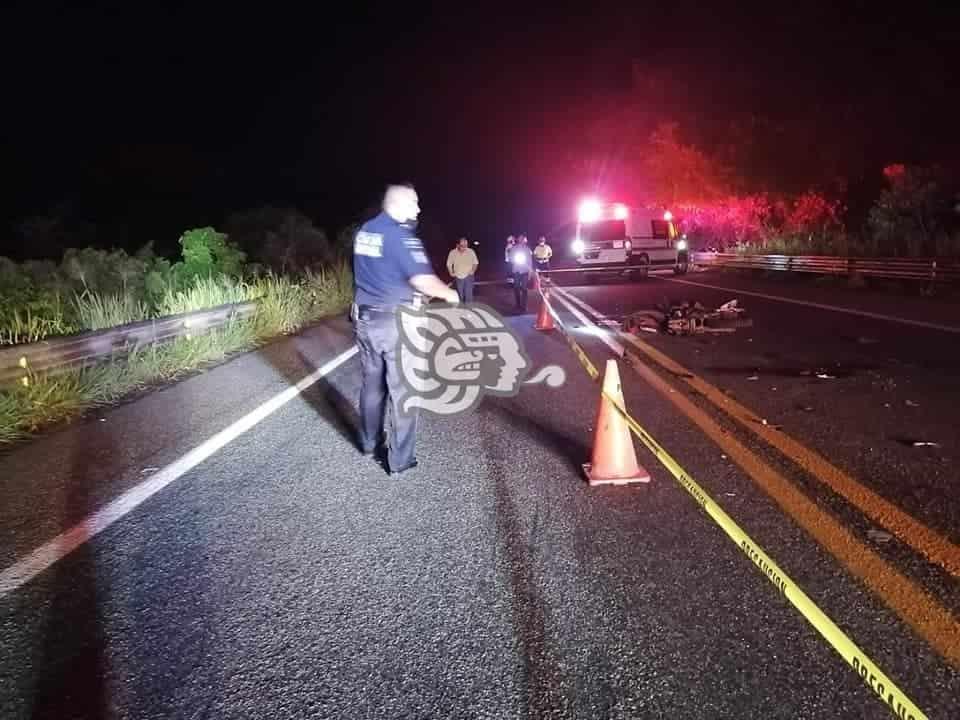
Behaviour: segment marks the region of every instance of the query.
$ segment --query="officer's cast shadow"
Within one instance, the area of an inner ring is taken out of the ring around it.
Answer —
[[[492,398],[487,398],[485,411],[496,415],[511,429],[530,437],[564,458],[577,475],[581,473],[583,460],[589,457],[590,449],[581,441],[543,423],[520,411],[523,406],[513,401],[502,399],[491,402]]]
[[[357,408],[328,377],[322,377],[309,387],[302,391],[300,397],[353,448],[357,447],[359,416]],[[301,338],[293,337],[281,343],[272,344],[261,349],[260,353],[291,385],[295,385],[305,377],[316,371],[318,365],[300,346]],[[294,342],[295,352],[290,354],[287,342]]]
[[[357,407],[326,377],[322,377],[315,384],[301,393],[304,400],[325,420],[353,447],[357,447],[357,440],[359,429],[359,415]],[[296,352],[306,366],[308,374],[314,372],[316,368],[310,360],[299,348]]]

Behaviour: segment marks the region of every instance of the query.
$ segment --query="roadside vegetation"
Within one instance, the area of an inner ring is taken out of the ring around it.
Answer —
[[[272,251],[280,253],[278,263],[247,262],[247,254],[225,234],[208,227],[188,231],[180,238],[181,258],[173,262],[157,256],[149,245],[131,256],[122,250],[68,249],[59,261],[31,261],[16,263],[0,257],[0,347],[107,328],[148,319],[212,308],[226,304],[257,301],[257,313],[249,319],[236,320],[212,332],[159,345],[95,366],[53,375],[28,373],[19,385],[0,388],[0,443],[7,443],[91,408],[112,403],[135,391],[169,380],[235,352],[251,348],[271,338],[296,331],[316,319],[345,310],[352,296],[352,276],[346,255],[324,245],[316,252],[295,252],[275,236]]]
[[[824,137],[813,133],[805,146],[817,149],[802,156],[783,147],[782,122],[748,113],[722,128],[680,103],[669,120],[648,111],[662,102],[663,88],[673,88],[683,95],[683,78],[660,75],[647,67],[644,81],[597,113],[594,107],[567,129],[555,129],[557,146],[575,148],[568,156],[545,159],[544,173],[558,184],[561,178],[573,178],[578,193],[601,182],[624,201],[660,211],[670,210],[693,249],[745,253],[773,253],[881,257],[960,257],[960,178],[954,168],[887,162],[885,167],[866,165],[853,145],[823,146]],[[818,123],[781,118],[799,138],[814,131]],[[844,168],[863,168],[857,177],[844,177]],[[786,171],[782,164],[788,156],[795,165]]]
[[[865,222],[858,227],[849,227],[846,219],[848,212],[840,200],[828,198],[824,193],[809,191],[794,197],[775,197],[767,195],[732,196],[705,204],[678,206],[684,229],[697,248],[742,253],[848,256],[853,257],[960,257],[960,231],[957,208],[943,178],[936,169],[889,165],[884,171],[885,187],[868,211]]]

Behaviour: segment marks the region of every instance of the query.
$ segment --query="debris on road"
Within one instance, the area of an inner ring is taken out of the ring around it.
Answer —
[[[623,324],[623,330],[628,333],[637,334],[641,332],[657,333],[663,326],[666,321],[666,315],[658,310],[647,310],[633,313],[624,317]]]
[[[891,436],[891,439],[904,446],[918,448],[939,448],[941,447],[940,443],[907,436]]]
[[[881,530],[871,529],[866,532],[869,538],[879,543],[886,543],[893,539],[893,536],[889,533]]]
[[[823,372],[818,372],[815,376],[819,379],[836,379],[836,376]]]
[[[782,426],[775,424],[770,424],[766,418],[760,418],[752,421],[767,427],[768,427],[774,430],[782,430]]]
[[[747,380],[750,381],[755,381],[759,380],[759,376],[757,375],[754,375],[747,377]]]
[[[739,327],[752,327],[752,319],[744,317],[745,310],[739,307],[737,300],[728,301],[715,310],[709,310],[698,302],[672,303],[666,299],[653,309],[635,312],[625,316],[622,325],[624,331],[633,334],[644,332],[652,333],[662,331],[672,335],[686,335],[732,333]]]
[[[905,404],[910,407],[920,407],[919,403],[917,403],[909,399],[905,401]]]

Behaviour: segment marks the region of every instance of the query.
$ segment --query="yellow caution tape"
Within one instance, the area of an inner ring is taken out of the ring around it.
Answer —
[[[797,609],[858,674],[870,690],[899,718],[906,720],[926,720],[927,716],[895,684],[789,577],[769,555],[739,527],[682,467],[626,410],[615,398],[606,393],[602,393],[624,418],[631,430],[683,487],[769,580]],[[542,293],[543,299],[557,326],[594,382],[599,378],[599,372],[576,341],[570,335],[557,314]]]

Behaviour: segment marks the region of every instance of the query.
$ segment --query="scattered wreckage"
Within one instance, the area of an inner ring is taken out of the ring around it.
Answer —
[[[625,316],[622,322],[622,329],[626,332],[634,334],[665,332],[672,335],[720,334],[735,332],[737,328],[751,327],[753,323],[736,299],[725,303],[715,310],[709,310],[700,303],[686,301],[678,304],[665,300],[652,309],[635,312]]]

